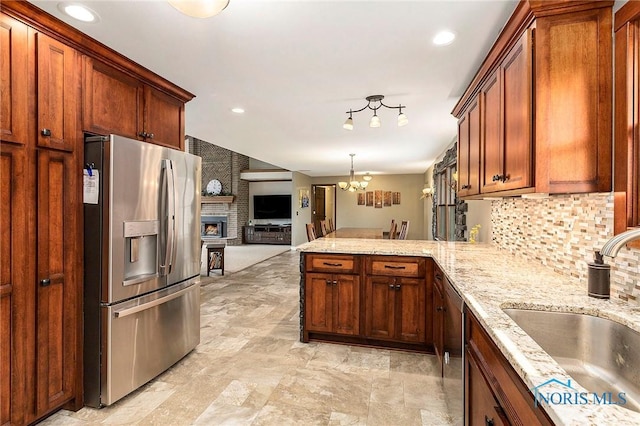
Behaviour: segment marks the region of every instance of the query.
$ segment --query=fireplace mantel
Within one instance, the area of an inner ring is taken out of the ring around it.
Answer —
[[[234,202],[235,197],[234,195],[231,195],[227,196],[202,196],[201,199],[201,203],[203,204],[218,203],[222,204],[224,203],[229,204]]]

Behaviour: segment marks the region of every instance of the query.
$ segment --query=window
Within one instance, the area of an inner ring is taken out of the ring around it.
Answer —
[[[464,211],[466,206],[463,201],[457,200],[456,187],[456,181],[454,177],[456,173],[456,161],[457,157],[456,144],[447,151],[443,160],[434,166],[433,179],[434,184],[433,205],[433,222],[432,227],[434,239],[438,240],[455,241],[466,241],[465,234],[466,227]]]

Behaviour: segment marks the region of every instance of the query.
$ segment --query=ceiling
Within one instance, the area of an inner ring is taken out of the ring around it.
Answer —
[[[456,121],[450,113],[515,7],[515,0],[421,1],[232,0],[222,14],[206,19],[188,18],[164,1],[73,1],[86,4],[100,15],[99,23],[88,24],[73,20],[57,10],[58,1],[31,2],[140,64],[196,95],[186,108],[186,134],[283,168],[313,176],[347,175],[350,164],[349,153],[355,153],[355,173],[390,174],[424,173],[457,135]],[[358,109],[366,105],[365,96],[383,94],[388,105],[404,105],[409,124],[399,128],[396,123],[398,110],[382,109],[378,114],[383,122],[380,128],[369,128],[370,109],[353,115],[354,131],[341,128],[350,109]],[[457,38],[450,46],[438,47],[430,41],[442,28],[456,32]],[[232,107],[242,107],[247,111],[243,115],[231,112]]]

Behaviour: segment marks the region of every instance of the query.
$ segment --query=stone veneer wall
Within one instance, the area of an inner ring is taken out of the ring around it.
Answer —
[[[511,198],[492,202],[491,217],[493,232],[493,243],[500,248],[519,256],[530,258],[550,267],[560,273],[580,278],[584,284],[586,293],[587,281],[587,263],[592,261],[594,251],[600,248],[613,234],[613,195],[609,193],[590,194],[558,195],[543,199],[533,199]],[[640,304],[640,250],[623,248],[613,261],[604,259],[612,265],[611,280],[611,296],[636,304]]]
[[[208,182],[213,179],[218,179],[223,185],[223,194],[235,195],[235,201],[231,204],[225,204],[210,203],[202,204],[200,212],[204,215],[227,215],[227,245],[237,245],[242,244],[242,226],[248,222],[249,216],[249,182],[240,179],[240,172],[249,168],[249,157],[189,136],[189,152],[202,157],[202,189],[205,190]]]

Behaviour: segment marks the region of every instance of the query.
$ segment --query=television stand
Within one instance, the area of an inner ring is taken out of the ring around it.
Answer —
[[[259,225],[243,226],[243,243],[248,244],[274,244],[291,245],[291,225],[275,225],[269,224],[267,225]]]

